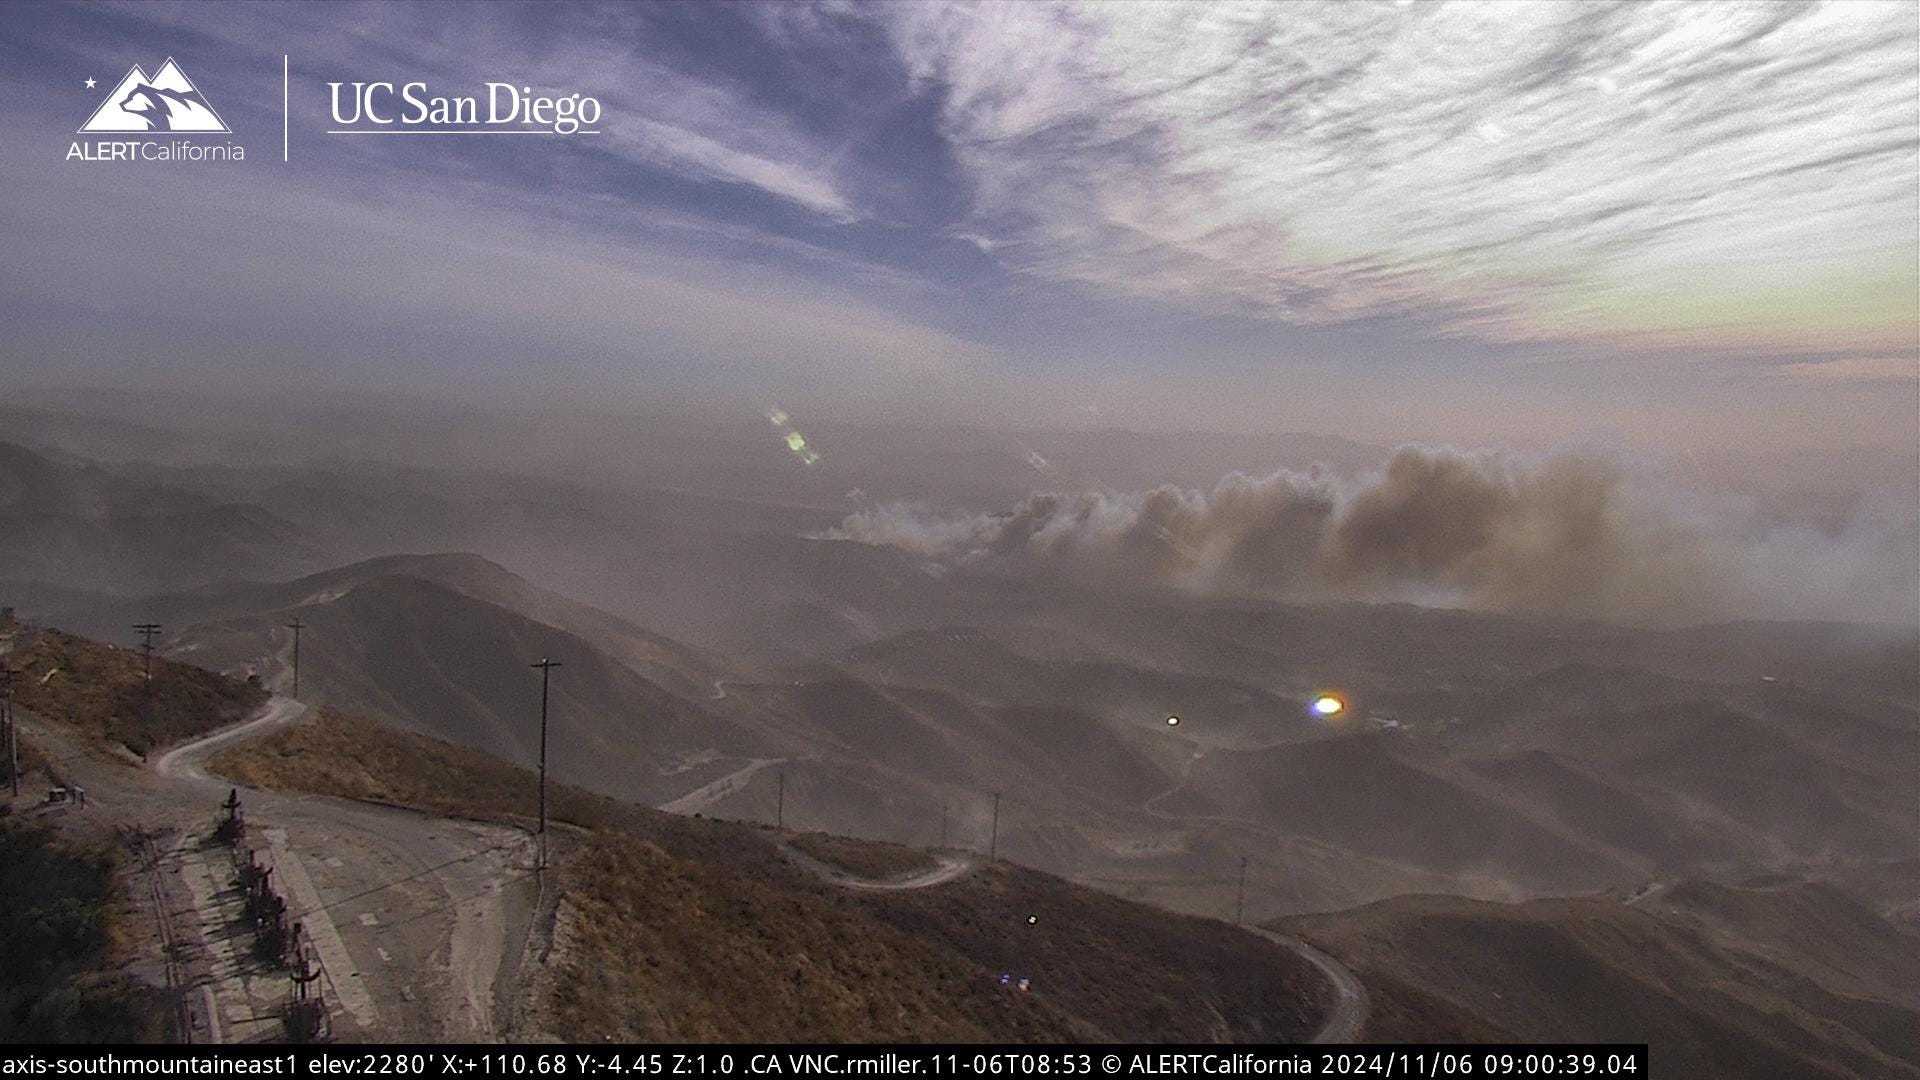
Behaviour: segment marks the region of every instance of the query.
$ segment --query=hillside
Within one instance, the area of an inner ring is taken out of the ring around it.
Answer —
[[[169,1037],[173,1016],[169,995],[134,978],[124,968],[130,956],[127,903],[120,886],[122,856],[105,843],[78,843],[31,824],[0,820],[0,910],[7,914],[7,932],[0,935],[0,965],[8,974],[0,989],[0,1043],[153,1042]]]
[[[1185,786],[1158,804],[1173,815],[1231,814],[1252,819],[1344,849],[1444,873],[1526,881],[1569,889],[1594,887],[1626,872],[1604,855],[1552,831],[1522,811],[1486,793],[1464,787],[1401,757],[1399,743],[1388,735],[1353,735],[1326,738],[1276,749],[1239,753],[1215,751],[1198,761]]]
[[[1879,998],[1920,1010],[1920,927],[1896,927],[1847,890],[1823,881],[1757,879],[1736,886],[1692,879],[1656,889],[1634,905],[1773,956],[1793,956],[1797,970],[1837,992]]]
[[[527,763],[537,759],[539,741],[540,679],[528,666],[546,656],[563,662],[552,681],[549,721],[549,762],[557,777],[648,801],[664,799],[724,772],[733,755],[752,755],[761,737],[660,686],[573,633],[425,579],[396,574],[371,577],[289,609],[198,625],[174,640],[175,651],[209,663],[255,654],[266,641],[284,645],[288,634],[279,624],[298,616],[307,626],[302,639],[302,696],[311,701],[382,715],[408,728]],[[703,755],[700,767],[681,769],[684,759]]]
[[[150,617],[168,624],[170,654],[288,688],[292,618],[304,621],[302,698],[367,713],[524,763],[537,753],[537,682],[525,666],[545,655],[557,657],[551,757],[556,777],[683,812],[773,822],[782,801],[788,825],[901,843],[986,842],[994,793],[1001,792],[1000,851],[1028,864],[1183,911],[1218,914],[1234,904],[1234,866],[1250,858],[1248,909],[1262,915],[1321,910],[1430,890],[1502,900],[1631,887],[1649,877],[1735,879],[1762,872],[1873,867],[1919,854],[1920,808],[1900,796],[1920,765],[1920,711],[1887,656],[1910,637],[1887,628],[1755,623],[1661,631],[1390,605],[1303,606],[1154,594],[1126,600],[960,571],[934,576],[900,552],[768,536],[755,541],[840,600],[791,628],[797,652],[829,655],[783,667],[746,668],[543,588],[474,554],[404,555],[371,559],[286,582],[213,586],[88,608],[104,633]],[[1331,686],[1352,704],[1332,721],[1308,716],[1302,702]],[[771,603],[760,617],[771,628],[790,610]]]
[[[80,459],[44,455],[11,443],[0,442],[0,563],[8,580],[124,594],[186,588],[217,581],[251,577],[282,577],[324,565],[328,557],[303,531],[255,504],[237,502]]]
[[[1911,937],[1832,894],[1715,889],[1722,915],[1719,932],[1708,932],[1695,917],[1677,916],[1646,902],[1596,898],[1542,900],[1510,905],[1434,896],[1406,896],[1346,912],[1282,920],[1275,926],[1305,937],[1355,968],[1376,1004],[1368,1039],[1441,1041],[1498,1036],[1522,1040],[1648,1042],[1658,1075],[1738,1079],[1760,1076],[1920,1077],[1920,1012],[1911,1004],[1861,994],[1859,984],[1837,981],[1818,956],[1834,939],[1881,953],[1878,974],[1920,986],[1920,960]],[[1816,943],[1803,947],[1779,931],[1787,920]]]
[[[796,668],[802,681],[860,680],[899,711],[900,752],[935,744],[970,768],[943,767],[949,777],[992,775],[966,733],[996,733],[998,747],[1015,745],[993,721],[1011,705],[1025,711],[1024,735],[1056,727],[1058,739],[1024,740],[1018,762],[996,767],[1052,824],[1046,843],[1016,825],[1011,841],[1022,857],[1185,909],[1220,911],[1222,890],[1205,885],[1243,852],[1267,852],[1270,870],[1254,876],[1256,911],[1321,910],[1422,890],[1511,899],[1630,885],[1650,875],[1736,878],[1747,873],[1844,867],[1854,874],[1920,853],[1920,808],[1906,794],[1920,768],[1920,708],[1911,659],[1920,645],[1911,629],[1807,623],[1744,623],[1659,630],[1395,605],[1292,605],[1151,595],[1118,600],[1050,585],[1013,595],[981,574],[958,569],[925,586],[933,618],[965,611],[967,621],[910,629],[844,650],[832,678]],[[839,723],[852,697],[815,688],[794,695],[796,719]],[[1332,720],[1309,719],[1301,702],[1325,687],[1339,690],[1350,706]],[[1100,794],[1066,809],[1058,796],[1092,777]],[[1038,763],[1049,778],[1037,787],[1020,774]],[[1164,793],[1128,778],[1167,775]]]
[[[1688,819],[1651,795],[1639,794],[1545,750],[1535,749],[1467,762],[1468,767],[1523,803],[1540,808],[1551,822],[1565,831],[1586,835],[1612,851],[1640,856],[1651,870],[1725,861],[1735,857],[1739,849],[1722,834]]]
[[[555,819],[579,826],[556,834],[564,852],[556,951],[531,1012],[541,1029],[571,1040],[860,1040],[1289,1039],[1311,1032],[1328,987],[1292,953],[1217,922],[1172,916],[1003,862],[936,889],[896,894],[852,893],[821,882],[780,856],[771,829],[664,814],[565,788],[554,799]],[[525,820],[533,808],[534,785],[527,771],[473,751],[337,714],[220,754],[212,766],[240,782],[419,806],[433,812]],[[1030,995],[1001,988],[996,975],[1009,969],[1034,980]],[[885,863],[896,855],[883,849],[844,857]],[[862,846],[843,838],[842,852]]]
[[[0,662],[15,673],[14,692],[17,707],[46,717],[64,719],[95,737],[126,746],[137,754],[242,720],[266,701],[269,694],[257,685],[158,656],[152,659],[152,683],[148,683],[139,649],[122,649],[56,630],[0,620]]]
[[[128,598],[112,598],[84,593],[63,594],[45,586],[23,591],[23,606],[79,633],[111,637],[132,621],[159,621],[171,629],[174,648],[213,650],[212,663],[259,668],[273,675],[284,674],[278,653],[288,642],[282,627],[303,609],[330,601],[366,584],[388,578],[415,578],[571,632],[641,673],[682,693],[705,694],[713,676],[724,669],[722,662],[693,647],[649,631],[629,621],[539,587],[487,559],[467,553],[393,555],[359,561],[287,581],[227,581],[190,590]],[[228,624],[215,635],[199,630],[214,624]]]
[[[851,650],[841,660],[849,669],[874,680],[917,688],[960,689],[979,701],[1028,705],[1059,705],[1148,728],[1164,723],[1166,716],[1184,713],[1206,717],[1212,738],[1264,742],[1312,735],[1301,701],[1242,680],[1127,663],[1115,658],[1062,654],[1061,641],[1020,634],[996,635],[975,627],[957,627],[936,631],[917,631]],[[998,638],[1014,638],[1019,648]]]

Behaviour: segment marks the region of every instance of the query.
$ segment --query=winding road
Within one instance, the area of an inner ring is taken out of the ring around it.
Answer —
[[[1289,949],[1316,967],[1332,984],[1337,992],[1335,1004],[1321,1027],[1309,1041],[1314,1044],[1341,1044],[1358,1042],[1370,1012],[1370,1002],[1366,989],[1353,971],[1337,959],[1302,940],[1248,925],[1247,930],[1276,944]]]
[[[255,738],[265,737],[294,724],[306,713],[308,707],[294,699],[276,696],[269,701],[258,717],[173,748],[153,762],[153,770],[162,777],[174,777],[197,782],[217,782],[203,770],[204,763],[214,754],[233,745]]]
[[[941,852],[931,853],[937,864],[925,870],[888,878],[864,878],[828,864],[801,851],[785,840],[775,840],[775,845],[786,858],[824,881],[837,886],[864,891],[889,892],[932,888],[955,880],[973,871],[979,864],[973,855],[957,852]]]
[[[1336,1002],[1326,1021],[1310,1041],[1315,1044],[1337,1044],[1358,1042],[1370,1011],[1370,1002],[1364,985],[1353,971],[1337,959],[1302,940],[1248,924],[1244,929],[1292,951],[1310,963],[1328,979],[1336,991]],[[1180,815],[1158,809],[1154,804],[1177,793],[1187,785],[1196,766],[1207,755],[1207,749],[1196,749],[1184,764],[1176,781],[1167,789],[1152,796],[1141,804],[1141,809],[1149,815],[1169,822],[1227,824],[1267,833],[1273,832],[1265,823],[1249,819],[1218,815]]]
[[[248,831],[243,842],[259,863],[275,868],[274,881],[326,971],[322,986],[339,1038],[371,1040],[484,1041],[500,1038],[497,1001],[514,993],[508,960],[518,956],[510,927],[523,932],[533,897],[530,839],[523,831],[332,797],[238,787]],[[258,963],[234,929],[241,916],[227,849],[212,844],[207,835],[232,784],[208,773],[205,765],[216,753],[296,724],[307,707],[276,696],[252,719],[168,750],[142,769],[63,726],[22,715],[22,729],[57,760],[64,779],[88,788],[85,817],[158,836],[166,915],[183,930],[195,1038],[239,1043],[281,1037],[279,1014],[291,987],[284,972]]]
[[[681,815],[688,815],[705,812],[724,799],[744,789],[758,772],[770,766],[785,763],[785,758],[750,759],[747,765],[657,807],[660,811]]]
[[[1334,1006],[1310,1041],[1314,1044],[1341,1044],[1358,1042],[1371,1008],[1365,987],[1351,969],[1335,958],[1302,940],[1250,925],[1244,929],[1300,956],[1323,974],[1337,991]],[[860,877],[828,864],[801,851],[784,839],[777,839],[774,846],[789,860],[827,883],[841,887],[866,891],[902,891],[932,888],[955,880],[978,868],[978,859],[963,852],[933,853],[937,864],[929,869],[903,876],[876,879]]]

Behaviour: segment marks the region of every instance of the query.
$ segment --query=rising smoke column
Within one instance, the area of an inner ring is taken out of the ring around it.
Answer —
[[[1811,575],[1814,561],[1838,559],[1836,544],[1803,544],[1807,575],[1780,563],[1777,537],[1748,531],[1635,488],[1617,468],[1596,459],[1565,456],[1534,463],[1506,455],[1409,446],[1397,450],[1382,469],[1351,483],[1289,470],[1258,478],[1233,473],[1205,492],[1167,486],[1141,492],[1037,493],[1003,513],[951,516],[897,503],[854,513],[826,537],[895,547],[937,560],[1019,573],[1046,573],[1112,588],[1134,583],[1291,600],[1401,600],[1502,611],[1656,622],[1787,613],[1861,615],[1861,600],[1912,586],[1880,556],[1821,568],[1832,585],[1818,597],[1793,596],[1783,581]]]

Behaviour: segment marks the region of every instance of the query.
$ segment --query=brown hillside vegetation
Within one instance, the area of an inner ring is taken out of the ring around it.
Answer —
[[[1920,1077],[1920,1011],[1824,981],[1807,958],[1768,942],[1743,944],[1727,933],[1708,933],[1695,921],[1605,898],[1545,900],[1509,905],[1438,896],[1411,896],[1345,912],[1285,920],[1277,926],[1305,937],[1355,968],[1376,1006],[1365,1037],[1395,1041],[1466,1040],[1495,1035],[1529,1041],[1648,1042],[1657,1075],[1736,1080],[1760,1076]],[[1856,935],[1861,914],[1856,905],[1821,905],[1819,893],[1791,895],[1789,910],[1759,914],[1770,900],[1756,893],[1734,903],[1719,895],[1721,919],[1744,907],[1743,921],[1762,926],[1787,914],[1819,924],[1838,919],[1837,935]],[[1891,946],[1900,942],[1900,933],[1882,921],[1875,936]],[[1905,979],[1920,983],[1920,966],[1908,960]]]
[[[415,808],[439,815],[503,821],[530,821],[537,815],[537,787],[531,772],[486,754],[322,706],[310,719],[262,740],[243,743],[211,758],[210,770],[255,788],[304,791]],[[643,812],[639,808],[563,785],[549,785],[550,818],[588,828],[610,825]]]
[[[1742,887],[1686,880],[1638,904],[1676,920],[1691,920],[1710,932],[1757,947],[1773,955],[1792,955],[1797,968],[1823,985],[1840,992],[1881,998],[1920,1010],[1920,934],[1916,928],[1893,925],[1848,891],[1823,882],[1750,883]]]
[[[50,831],[0,820],[0,909],[6,913],[6,934],[0,934],[0,969],[8,974],[0,983],[0,1042],[158,1042],[168,1038],[171,1012],[165,993],[117,969],[125,959],[121,936],[125,902],[115,882],[117,857],[109,847],[80,845],[55,837]]]
[[[1282,747],[1239,753],[1215,752],[1200,760],[1182,791],[1162,805],[1178,814],[1227,812],[1286,823],[1289,830],[1358,852],[1445,872],[1474,872],[1546,881],[1567,889],[1591,889],[1624,876],[1604,855],[1552,833],[1511,806],[1462,787],[1401,757],[1401,741],[1383,735],[1345,735]]]
[[[674,816],[557,786],[549,790],[554,818],[589,828],[586,838],[564,832],[557,880],[562,898],[552,990],[533,1010],[556,1036],[573,1040],[850,1040],[1301,1039],[1315,1030],[1331,992],[1320,976],[1291,952],[1221,923],[1171,915],[1004,863],[937,888],[897,893],[857,893],[818,881],[780,855],[767,829],[738,823]],[[317,719],[216,756],[211,767],[241,782],[409,805],[434,813],[524,820],[534,809],[531,773],[480,753],[325,711]],[[833,837],[835,862],[898,868],[903,849]],[[1034,980],[1031,994],[999,985],[1002,971]]]
[[[0,661],[15,672],[14,693],[19,708],[45,717],[67,720],[94,736],[123,744],[143,756],[150,750],[240,721],[264,704],[269,696],[263,689],[192,665],[153,657],[151,686],[145,681],[142,657],[138,649],[120,649],[55,630],[12,624],[0,627]]]
[[[1220,921],[1154,910],[1003,861],[940,888],[863,896],[858,903],[883,922],[963,953],[988,970],[1031,979],[1035,994],[1067,1007],[1096,1027],[1100,1038],[1124,1041],[1303,1041],[1314,1032],[1334,1001],[1331,987],[1285,948]]]
[[[279,626],[295,614],[308,626],[302,645],[303,696],[517,761],[531,761],[537,752],[538,728],[526,722],[527,709],[539,706],[539,688],[523,675],[527,665],[545,656],[564,657],[567,675],[551,686],[550,765],[556,773],[596,789],[651,801],[672,797],[713,777],[663,774],[686,755],[721,746],[753,756],[760,736],[705,708],[706,702],[675,694],[579,635],[433,581],[402,574],[344,581],[345,592],[281,611],[244,616],[195,627],[186,633],[203,655],[233,664],[258,662],[290,645]]]
[[[809,832],[792,836],[789,842],[795,848],[832,867],[862,878],[873,880],[893,878],[928,869],[934,865],[926,851],[891,843],[851,839],[823,832]]]
[[[601,834],[567,870],[565,965],[555,981],[554,1015],[562,1038],[628,1041],[1062,1041],[1087,1034],[1074,1018],[1044,998],[1002,991],[968,959],[878,922],[838,895],[674,856],[652,843],[618,834]]]

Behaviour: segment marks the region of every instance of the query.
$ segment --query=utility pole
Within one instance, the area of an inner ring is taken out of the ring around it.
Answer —
[[[547,860],[546,772],[549,687],[550,673],[552,669],[563,665],[544,657],[541,661],[529,666],[542,670],[541,716],[539,752],[539,813],[537,870],[544,870]]]
[[[142,637],[144,679],[141,723],[148,725],[152,724],[154,689],[152,681],[151,664],[153,642],[162,627],[160,623],[150,623],[134,624],[134,628]]]
[[[992,822],[990,832],[989,861],[995,861],[997,856],[997,824],[1002,793],[995,792],[993,798]]]
[[[1248,860],[1246,856],[1241,856],[1239,862],[1239,881],[1236,899],[1235,916],[1236,925],[1244,924],[1244,905]]]
[[[305,625],[296,615],[293,621],[285,625],[293,631],[292,666],[292,695],[297,701],[299,694],[300,634]]]
[[[784,788],[785,774],[783,769],[777,773],[777,792],[776,829],[784,831]]]
[[[13,798],[17,799],[20,793],[20,785],[17,744],[17,726],[12,703],[12,694],[14,671],[10,668],[0,666],[0,714],[3,714],[6,726],[10,767],[9,773]]]
[[[133,628],[142,636],[143,662],[145,680],[151,684],[151,659],[153,642],[161,628],[161,624],[155,623],[133,624]]]

